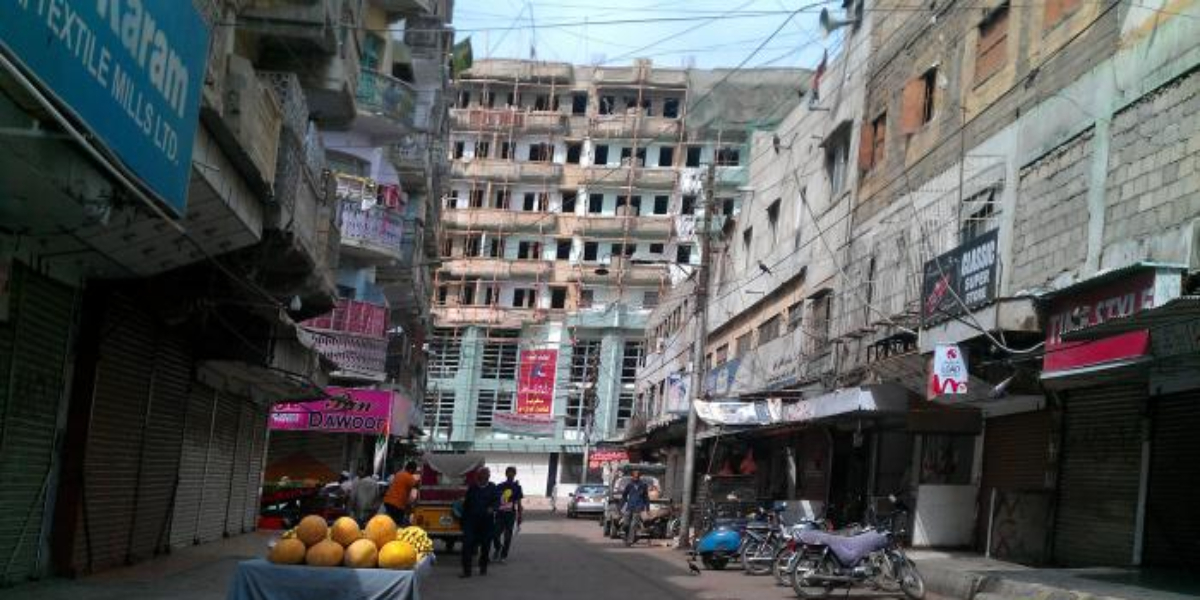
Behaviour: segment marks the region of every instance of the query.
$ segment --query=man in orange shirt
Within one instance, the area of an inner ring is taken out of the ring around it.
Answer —
[[[410,461],[405,464],[404,469],[396,473],[384,498],[384,506],[387,513],[399,526],[409,526],[409,513],[416,498],[419,481],[415,475],[417,468],[416,461]]]

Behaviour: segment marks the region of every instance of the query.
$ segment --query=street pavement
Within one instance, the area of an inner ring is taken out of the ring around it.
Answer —
[[[778,587],[771,576],[747,576],[738,568],[730,567],[721,572],[705,570],[698,576],[690,574],[683,552],[666,546],[661,540],[654,543],[641,542],[632,548],[626,548],[621,541],[604,538],[595,519],[569,520],[559,514],[533,513],[515,539],[512,552],[506,564],[491,565],[487,577],[458,578],[461,571],[458,555],[442,555],[433,575],[422,587],[422,600],[460,600],[470,598],[493,600],[531,600],[573,598],[581,600],[626,600],[648,598],[659,600],[784,600],[796,598],[790,588]],[[837,598],[873,598],[890,597],[867,593],[846,595],[844,591],[836,594]],[[929,593],[928,600],[946,600]]]

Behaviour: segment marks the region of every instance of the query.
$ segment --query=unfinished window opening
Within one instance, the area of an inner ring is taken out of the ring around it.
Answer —
[[[767,216],[773,248],[778,242],[778,225],[781,208],[781,199],[777,199],[770,204],[767,209]]]
[[[687,265],[691,263],[692,253],[692,246],[687,244],[681,244],[677,246],[676,261],[678,264]]]
[[[458,98],[458,108],[467,108],[470,106],[471,96],[471,92],[468,90],[460,90]]]
[[[589,195],[588,210],[588,214],[602,214],[604,202],[604,194],[594,193]]]
[[[683,195],[681,202],[681,215],[694,215],[696,210],[696,196],[692,195]]]
[[[550,110],[550,96],[545,94],[539,94],[535,96],[533,110],[536,111],[546,111]]]
[[[567,287],[552,286],[550,289],[550,309],[561,310],[566,309],[567,305]]]
[[[484,159],[488,158],[490,153],[490,141],[481,140],[476,142],[474,150],[475,158]]]
[[[537,292],[535,289],[523,288],[518,288],[513,290],[513,299],[512,306],[516,308],[535,308],[537,301]]]
[[[494,108],[495,104],[495,94],[492,92],[488,92],[486,91],[481,93],[481,104],[489,108]]]
[[[598,111],[600,115],[610,115],[614,113],[616,102],[615,96],[610,95],[600,96]]]
[[[464,239],[464,256],[469,257],[480,257],[482,254],[482,234],[469,234]]]
[[[568,239],[560,239],[556,241],[556,260],[568,260],[571,258],[572,246],[572,240]]]
[[[936,111],[935,103],[937,79],[937,67],[928,70],[921,77],[923,93],[922,105],[922,124],[929,123],[935,117]]]
[[[721,213],[727,217],[733,217],[737,211],[737,201],[733,198],[725,198],[718,201],[721,208]]]
[[[724,147],[717,150],[716,157],[716,166],[738,166],[740,163],[740,149],[733,147]]]
[[[518,243],[518,259],[527,260],[537,260],[541,258],[541,243],[533,241],[522,241]]]
[[[513,143],[506,141],[503,142],[501,142],[500,147],[499,159],[506,160],[513,160]]]
[[[687,146],[686,150],[685,167],[701,167],[701,161],[702,147],[698,146]]]
[[[441,241],[440,254],[441,257],[446,258],[451,257],[453,253],[453,238],[447,237]]]
[[[547,143],[536,143],[529,146],[528,160],[531,162],[548,162],[552,159],[553,151],[553,146]]]
[[[665,250],[665,244],[661,243],[650,243],[649,246],[649,253],[657,255],[663,254]]]
[[[496,190],[493,208],[505,210],[510,208],[511,200],[511,190],[507,189]]]
[[[491,236],[486,245],[487,246],[485,250],[488,257],[493,258],[503,258],[504,242],[502,238],[495,236]]]
[[[602,166],[607,165],[608,161],[609,145],[597,145],[594,150],[593,164]]]
[[[464,281],[462,292],[462,303],[465,305],[476,305],[480,298],[478,294],[479,281],[478,278],[469,278]]]
[[[599,252],[599,242],[584,242],[583,260],[587,262],[595,262],[598,260]]]
[[[678,118],[679,114],[680,100],[677,98],[666,98],[663,102],[663,107],[662,116],[668,118]]]
[[[748,270],[753,259],[753,228],[749,227],[743,231],[742,237],[743,247],[744,268]]]
[[[859,168],[863,171],[870,171],[883,162],[886,140],[887,113],[883,112],[868,125],[863,127],[859,149]]]
[[[641,167],[645,165],[646,152],[646,148],[639,148],[635,153],[633,149],[634,148],[626,147],[621,149],[621,166],[627,167],[630,166],[636,166]]]
[[[669,208],[669,196],[665,195],[658,195],[654,197],[653,215],[667,215]]]
[[[459,190],[453,189],[448,192],[448,194],[444,200],[444,208],[454,209],[458,208]]]
[[[579,290],[578,305],[579,308],[589,308],[593,306],[594,302],[594,290],[589,288],[582,288]]]
[[[560,212],[565,213],[573,213],[576,211],[577,199],[577,191],[573,190],[565,190],[561,192],[561,201]]]
[[[588,94],[585,92],[577,92],[572,94],[572,115],[585,115],[587,111],[588,99]]]
[[[659,148],[658,163],[658,167],[672,167],[674,163],[674,147],[668,146],[663,146]]]
[[[481,208],[484,206],[485,194],[485,189],[474,189],[470,191],[469,200],[469,207],[475,209]]]
[[[567,142],[566,147],[566,164],[580,164],[582,152],[582,142]]]
[[[460,140],[453,143],[452,152],[452,159],[462,159],[465,154],[465,142]]]

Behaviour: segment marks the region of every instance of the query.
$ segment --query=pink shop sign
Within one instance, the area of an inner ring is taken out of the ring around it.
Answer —
[[[327,388],[328,398],[321,400],[275,404],[270,415],[270,426],[271,430],[341,432],[372,434],[387,433],[390,417],[393,392],[381,390],[334,388]]]

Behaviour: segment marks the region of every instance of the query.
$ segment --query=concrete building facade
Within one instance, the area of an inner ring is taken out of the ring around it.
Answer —
[[[530,493],[545,493],[557,483],[581,481],[584,447],[619,439],[633,420],[636,394],[634,376],[646,353],[646,318],[673,281],[685,279],[700,260],[695,231],[702,207],[706,166],[715,164],[715,194],[732,212],[740,201],[750,130],[776,118],[789,103],[795,105],[796,72],[784,70],[737,74],[658,68],[643,60],[630,67],[582,67],[556,63],[492,60],[478,62],[458,79],[448,152],[453,165],[443,208],[442,265],[435,277],[434,313],[435,321],[425,427],[433,447],[505,453],[516,462]],[[513,431],[505,415],[522,412],[520,381],[524,356],[537,349],[555,352],[553,396],[538,433]],[[757,101],[737,105],[728,91],[710,92],[721,78],[732,79],[734,90],[756,85],[764,91]]]

